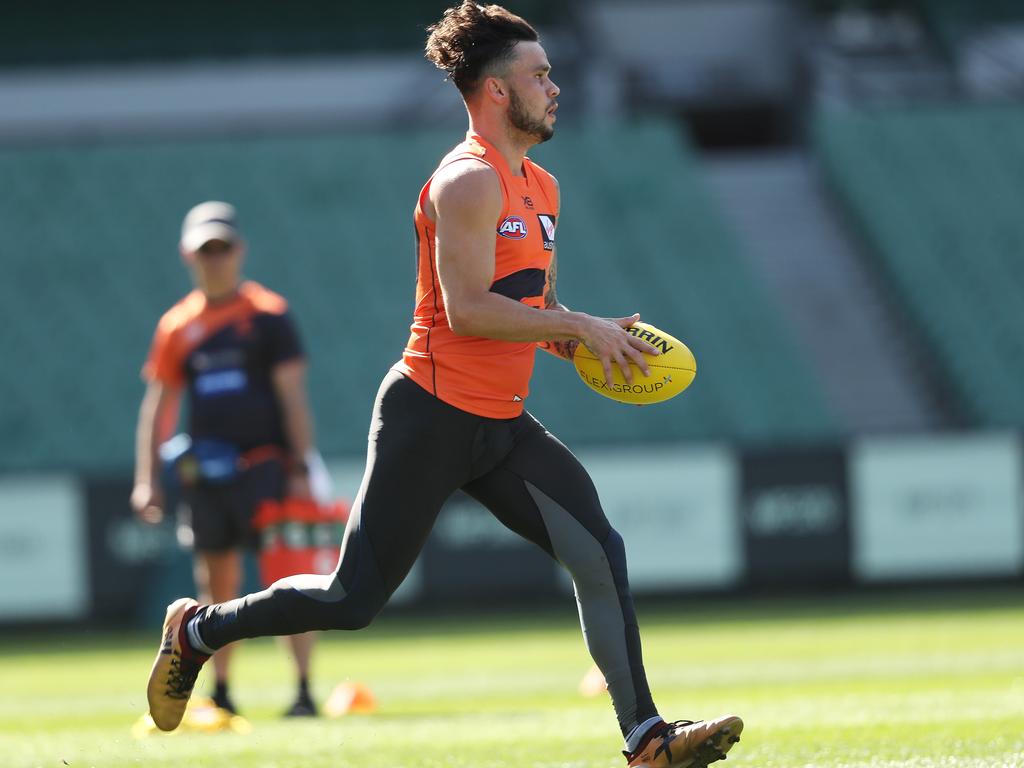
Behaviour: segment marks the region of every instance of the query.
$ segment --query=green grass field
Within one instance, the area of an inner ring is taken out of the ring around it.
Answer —
[[[562,611],[534,617],[488,615],[446,620],[386,616],[363,633],[325,635],[316,658],[316,690],[321,700],[339,680],[367,682],[380,700],[379,713],[332,720],[286,721],[277,717],[293,696],[289,666],[273,640],[249,641],[237,655],[235,699],[254,725],[252,734],[185,734],[134,739],[129,728],[144,707],[144,686],[159,631],[129,636],[7,633],[0,641],[0,763],[3,768],[170,766],[222,768],[380,768],[462,766],[477,768],[600,768],[623,765],[617,729],[606,697],[582,698],[576,687],[589,665],[570,603]],[[725,765],[778,768],[1007,768],[1024,764],[1024,590],[987,590],[807,599],[680,602],[676,605],[640,606],[647,670],[663,716],[697,719],[733,710],[747,720],[743,739]]]

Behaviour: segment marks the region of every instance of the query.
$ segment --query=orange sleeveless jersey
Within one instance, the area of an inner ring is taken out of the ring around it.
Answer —
[[[538,309],[543,309],[545,280],[551,261],[558,210],[558,195],[553,176],[524,157],[522,178],[513,174],[504,158],[495,147],[478,135],[468,133],[466,140],[446,155],[421,191],[414,214],[418,257],[416,303],[411,333],[401,361],[393,367],[442,400],[469,413],[492,418],[514,418],[522,412],[532,373],[536,346],[534,342],[510,342],[455,334],[449,326],[436,268],[435,225],[424,213],[423,206],[436,171],[455,161],[471,157],[483,161],[498,173],[505,205],[496,223],[495,274],[490,290]]]

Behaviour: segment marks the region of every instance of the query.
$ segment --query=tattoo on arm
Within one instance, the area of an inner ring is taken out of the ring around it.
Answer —
[[[559,356],[571,361],[579,342],[578,340],[562,340],[558,341],[553,341],[549,342],[553,351]]]
[[[553,251],[551,260],[546,277],[544,293],[545,309],[566,310],[558,301],[556,291],[557,267],[557,254]],[[571,361],[579,342],[575,340],[558,340],[547,342],[548,348],[559,356]]]
[[[545,308],[550,309],[559,307],[556,292],[557,266],[557,254],[553,252],[549,267],[546,274],[544,296]]]

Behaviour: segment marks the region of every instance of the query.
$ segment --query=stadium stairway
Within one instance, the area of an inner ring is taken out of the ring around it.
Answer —
[[[937,362],[954,401],[968,426],[1024,427],[1024,399],[1020,398],[1019,383],[1024,377],[1024,311],[1020,310],[1024,287],[1024,220],[1019,211],[1024,189],[1024,109],[1017,107],[958,107],[824,115],[816,127],[817,150],[837,196],[847,207],[875,258],[874,263]]]
[[[911,364],[910,342],[878,293],[853,243],[821,187],[812,159],[801,150],[705,156],[702,166],[708,183],[743,246],[741,252],[780,308],[789,328],[807,353],[823,389],[845,428],[853,432],[930,429],[944,421],[919,370]]]

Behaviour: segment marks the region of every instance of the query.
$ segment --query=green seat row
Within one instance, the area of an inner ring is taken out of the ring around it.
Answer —
[[[289,298],[309,349],[311,393],[322,449],[328,456],[363,452],[371,404],[381,376],[402,351],[414,298],[415,258],[411,215],[417,192],[441,156],[460,137],[445,133],[370,133],[1,150],[0,227],[5,234],[0,285],[0,336],[6,365],[0,367],[0,469],[110,469],[131,466],[134,422],[143,389],[138,373],[159,315],[191,287],[176,250],[181,217],[191,205],[206,198],[233,201],[250,244],[246,273]],[[607,316],[636,312],[692,345],[700,366],[692,390],[667,404],[640,409],[610,402],[585,389],[570,366],[541,353],[530,406],[535,414],[572,444],[690,439],[805,440],[831,434],[835,426],[801,357],[741,259],[706,190],[683,138],[666,123],[576,131],[567,128],[534,154],[560,178],[564,205],[559,224],[560,298],[571,307]]]
[[[826,116],[817,121],[817,149],[833,187],[867,240],[894,295],[935,356],[965,418],[978,426],[1024,426],[1024,398],[1020,397],[1019,382],[1024,374],[1024,258],[1024,218],[1019,210],[1024,188],[1024,109],[1011,107],[910,110]]]

